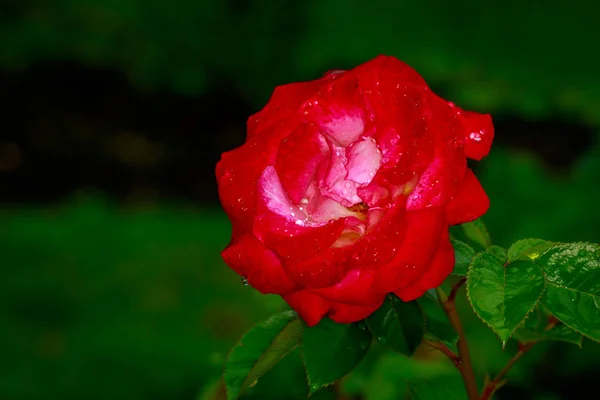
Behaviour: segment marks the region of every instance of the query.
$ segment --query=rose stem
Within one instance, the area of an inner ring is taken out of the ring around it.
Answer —
[[[498,385],[516,362],[527,352],[531,349],[536,342],[530,342],[525,344],[519,343],[519,349],[517,353],[513,356],[505,366],[498,374],[494,379],[488,382],[481,395],[481,400],[489,400],[496,390]]]
[[[513,356],[505,366],[492,381],[488,382],[481,395],[481,400],[486,400],[490,399],[495,392],[497,387],[504,377],[518,360],[526,353],[538,342],[535,341],[525,343],[519,343],[519,349],[517,353]],[[554,316],[549,316],[548,323],[544,330],[544,331],[548,331],[557,325],[558,321]]]
[[[450,294],[447,298],[442,289],[438,287],[436,292],[447,316],[449,321],[458,335],[457,347],[460,360],[459,368],[465,387],[467,394],[469,400],[480,400],[479,392],[473,368],[466,338],[463,327],[458,315],[455,305],[455,298],[458,291],[462,285],[467,281],[463,278],[453,286]]]
[[[427,340],[424,340],[424,342],[433,348],[439,351],[445,355],[453,362],[456,367],[460,370],[461,360],[459,356],[454,353],[451,349],[447,347],[444,343],[431,341]]]

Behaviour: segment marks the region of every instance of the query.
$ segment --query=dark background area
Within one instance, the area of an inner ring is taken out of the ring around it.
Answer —
[[[441,1],[414,2],[383,0],[374,2],[331,0],[291,2],[216,0],[156,2],[137,0],[1,0],[0,5],[0,318],[0,399],[214,399],[209,390],[218,377],[228,349],[248,327],[283,306],[279,298],[263,296],[240,284],[237,276],[223,265],[218,252],[227,244],[230,226],[218,205],[214,167],[221,153],[243,143],[246,118],[264,105],[275,85],[318,77],[328,69],[351,68],[379,54],[394,55],[413,66],[439,95],[469,110],[493,113],[497,136],[490,156],[473,166],[491,199],[491,208],[484,218],[496,243],[505,246],[520,238],[537,237],[559,241],[600,241],[600,141],[600,61],[596,49],[600,39],[595,2]],[[519,363],[498,398],[561,399],[594,387],[600,363],[600,344],[584,341],[584,351],[562,342],[541,345]],[[305,398],[305,380],[297,353],[260,381],[247,397],[258,399]],[[476,364],[484,371],[498,371],[511,354],[466,309]],[[372,400],[388,399],[374,388],[382,378],[366,367],[347,378],[346,389]]]

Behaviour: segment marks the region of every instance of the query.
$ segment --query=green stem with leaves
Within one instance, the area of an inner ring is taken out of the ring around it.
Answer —
[[[457,347],[459,360],[458,367],[464,383],[467,394],[469,400],[480,400],[478,387],[473,368],[464,330],[455,306],[455,299],[458,291],[467,280],[463,278],[453,286],[451,293],[447,296],[440,287],[436,289],[439,300],[447,316],[449,321],[458,335]]]

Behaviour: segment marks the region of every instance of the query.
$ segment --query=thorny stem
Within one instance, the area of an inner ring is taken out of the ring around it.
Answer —
[[[454,285],[448,298],[441,288],[437,288],[436,292],[450,322],[458,336],[457,346],[458,350],[459,363],[458,368],[461,374],[469,400],[480,400],[478,388],[464,331],[463,327],[458,315],[455,305],[455,300],[457,292],[466,281],[465,277]]]

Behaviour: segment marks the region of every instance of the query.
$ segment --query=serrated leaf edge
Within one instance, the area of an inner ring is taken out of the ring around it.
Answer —
[[[548,309],[549,312],[562,323],[568,327],[572,330],[578,333],[592,341],[598,343],[600,343],[600,340],[596,339],[593,338],[577,329],[573,327],[569,324],[565,322],[551,311],[551,310]],[[554,286],[560,287],[562,286],[555,285]]]
[[[507,256],[508,256],[510,248],[518,243],[530,240],[541,240],[546,242],[546,244],[539,244],[517,254],[515,258],[511,259],[509,256],[508,262],[512,262],[523,259],[523,257],[530,260],[534,261],[553,248],[560,245],[565,243],[559,242],[548,241],[543,239],[537,238],[524,238],[526,239],[521,239],[511,244],[507,250]],[[548,245],[552,246],[544,251],[537,256],[539,257],[532,258],[528,255],[530,251],[535,249],[539,247],[545,246]]]
[[[485,325],[489,327],[500,340],[504,344],[510,340],[518,328],[523,325],[526,319],[540,302],[542,298],[546,291],[546,287],[547,283],[543,269],[533,261],[531,262],[539,269],[543,276],[544,285],[539,295],[534,304],[529,311],[527,311],[525,315],[519,324],[518,323],[509,334],[505,341],[503,341],[498,332],[486,321],[479,315],[477,311],[473,305],[470,293],[470,289],[471,287],[469,278],[469,274],[472,270],[475,259],[485,253],[485,251],[479,253],[474,256],[469,266],[467,274],[466,295],[470,305],[473,310],[475,314]],[[510,265],[510,263],[504,266],[506,270],[506,267]],[[506,272],[503,273],[506,278]]]
[[[484,236],[485,242],[484,244],[478,243],[479,244],[485,249],[492,245],[491,235],[490,235],[486,225],[481,218],[478,218],[474,220],[465,223],[472,223],[480,226],[477,226],[478,230],[480,227],[482,231],[486,234]],[[465,224],[464,222],[461,226]]]
[[[593,342],[600,343],[600,340],[592,338],[579,330],[574,328],[569,324],[566,323],[556,315],[542,302],[547,311],[551,314],[561,322],[572,330],[578,333],[583,337],[587,338]],[[548,252],[558,247],[565,245],[584,245],[589,244],[594,246],[598,246],[600,249],[600,244],[589,242],[579,241],[577,242],[567,243],[561,242],[557,242],[556,246],[554,246],[548,249],[537,258],[539,258]],[[545,272],[543,267],[538,265],[538,266],[543,272],[546,283],[555,286],[560,287],[562,286],[556,285],[546,281],[546,277]],[[582,347],[583,343],[583,339],[582,337],[580,348]],[[536,261],[533,262],[537,265]],[[588,293],[582,292],[588,295]]]
[[[469,265],[467,273],[466,291],[466,296],[470,305],[478,319],[480,320],[487,326],[499,337],[498,333],[495,330],[491,325],[480,316],[473,305],[473,304],[470,293],[470,289],[471,285],[469,284],[470,282],[469,275],[473,267],[474,261],[484,253],[485,252],[480,252],[475,255]]]

